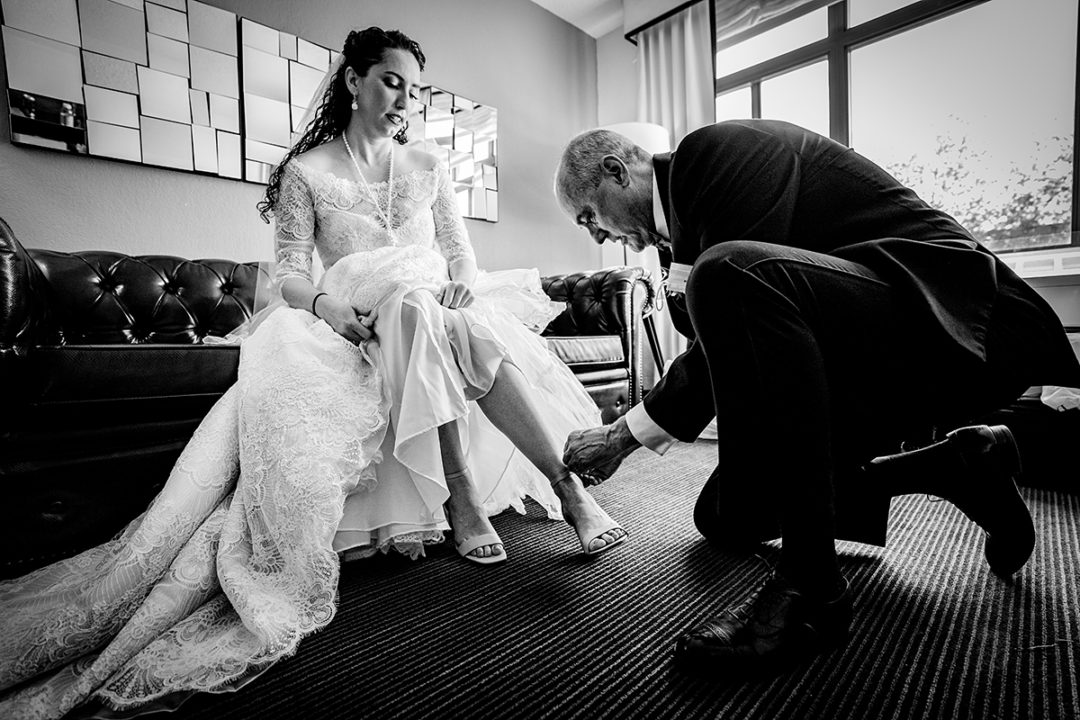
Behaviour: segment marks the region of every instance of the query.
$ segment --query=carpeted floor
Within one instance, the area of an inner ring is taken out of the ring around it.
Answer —
[[[679,445],[662,458],[639,450],[613,480],[594,490],[599,500],[632,534],[630,543],[597,558],[580,557],[571,529],[533,514],[499,516],[494,522],[510,553],[509,563],[485,568],[461,561],[449,547],[435,547],[418,563],[392,556],[351,563],[343,569],[338,616],[326,630],[302,642],[299,652],[236,693],[192,698],[169,718],[227,719],[430,718],[742,718],[842,719],[1080,718],[1080,497],[1035,490],[1025,491],[1040,537],[1033,559],[1011,584],[991,576],[982,558],[982,534],[951,505],[913,496],[893,502],[888,549],[842,544],[842,566],[856,593],[855,636],[846,647],[776,679],[748,683],[685,675],[671,667],[672,640],[680,630],[740,599],[767,570],[762,559],[720,554],[701,541],[690,520],[693,503],[715,457],[715,444]],[[777,550],[765,545],[764,558],[772,560]]]

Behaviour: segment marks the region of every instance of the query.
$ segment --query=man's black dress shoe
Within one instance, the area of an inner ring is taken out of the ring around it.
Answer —
[[[1008,577],[1023,567],[1032,553],[1035,543],[1035,532],[1030,513],[1017,487],[1016,480],[1021,471],[1020,455],[1012,432],[1005,425],[985,426],[964,427],[948,433],[946,437],[957,444],[968,467],[957,490],[945,497],[987,533],[984,553],[991,570],[1000,576]]]
[[[991,570],[1002,577],[1009,577],[1024,566],[1034,549],[1035,533],[1030,513],[1017,487],[1016,480],[1021,471],[1020,455],[1012,432],[1005,425],[962,427],[947,434],[946,439],[934,445],[907,453],[879,458],[871,462],[867,470],[884,467],[921,475],[940,488],[932,493],[956,505],[966,516],[981,527],[986,534],[984,553]],[[959,470],[943,471],[944,467],[957,467],[957,462],[942,462],[944,453],[960,459]],[[932,480],[943,472],[949,472],[949,477]]]
[[[677,662],[686,669],[741,676],[776,672],[820,652],[844,644],[848,637],[853,614],[851,595],[846,581],[842,581],[844,587],[832,600],[824,601],[812,597],[796,589],[780,573],[775,573],[752,595],[740,605],[728,609],[699,627],[685,632],[678,638],[675,651]]]

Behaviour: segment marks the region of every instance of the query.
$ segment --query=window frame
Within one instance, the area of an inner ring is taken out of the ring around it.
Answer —
[[[827,3],[811,2],[790,13],[767,21],[718,43],[714,26],[712,35],[713,45],[714,105],[716,96],[744,87],[750,86],[752,118],[761,118],[761,83],[765,80],[824,59],[828,62],[829,111],[830,137],[845,145],[850,145],[850,95],[849,91],[850,51],[859,48],[980,5],[991,0],[921,0],[853,27],[847,27],[847,0],[837,0],[828,4],[828,29],[826,37],[736,72],[716,78],[716,56],[718,51],[820,8]],[[1003,250],[1000,254],[1035,252],[1050,252],[1080,246],[1080,50],[1078,50],[1074,108],[1072,202],[1069,245],[1035,250]]]

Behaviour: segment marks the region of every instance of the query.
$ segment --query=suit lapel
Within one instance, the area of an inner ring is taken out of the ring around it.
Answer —
[[[673,206],[670,195],[670,176],[673,153],[654,155],[654,171],[656,175],[657,189],[668,226],[670,244],[670,248],[657,246],[658,255],[662,270],[662,287],[666,297],[666,302],[673,324],[678,332],[688,338],[694,338],[694,332],[686,310],[685,295],[681,293],[672,293],[667,291],[667,282],[673,257],[672,251],[679,247],[676,243],[681,237],[681,232],[672,210]]]
[[[673,154],[669,152],[653,156],[653,165],[659,197],[664,215],[669,229],[669,235],[674,233],[674,224],[669,193],[670,183],[670,171]],[[671,251],[667,248],[657,246],[660,263],[666,277],[672,260]]]
[[[666,268],[673,262],[692,266],[700,253],[699,245],[691,239],[685,239],[682,232],[681,225],[674,212],[674,200],[671,196],[671,174],[673,166],[674,153],[666,153],[653,156],[658,189],[664,213],[667,220],[671,246],[671,250],[665,259],[661,253],[662,266]]]

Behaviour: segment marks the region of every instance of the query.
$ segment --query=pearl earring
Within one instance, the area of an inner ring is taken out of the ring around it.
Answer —
[[[351,104],[351,109],[354,111],[358,110],[358,104],[356,100],[355,95]]]

